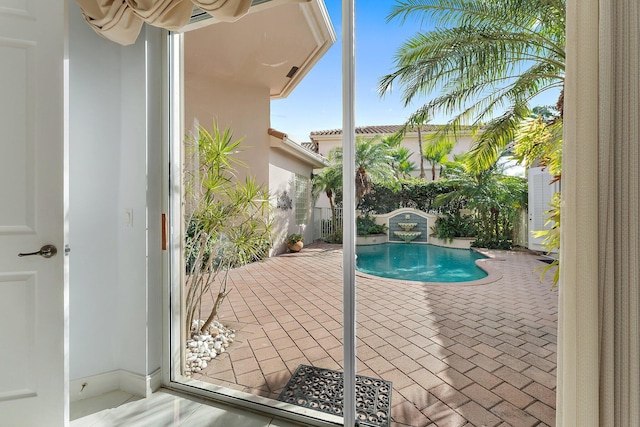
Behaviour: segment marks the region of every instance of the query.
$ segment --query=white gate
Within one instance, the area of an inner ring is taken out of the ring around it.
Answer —
[[[342,208],[335,208],[336,220],[336,224],[333,224],[332,212],[330,208],[316,207],[314,210],[314,240],[331,238],[335,233],[336,228],[341,232],[343,225],[343,212]]]
[[[543,238],[534,236],[533,232],[549,229],[550,225],[545,224],[547,215],[544,213],[551,208],[550,204],[553,194],[559,190],[559,182],[552,183],[553,177],[543,168],[529,168],[528,189],[529,199],[528,203],[529,215],[529,241],[528,248],[533,250],[542,251],[546,251],[546,249],[542,244]]]

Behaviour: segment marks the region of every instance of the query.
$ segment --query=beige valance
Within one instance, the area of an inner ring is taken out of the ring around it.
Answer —
[[[233,22],[247,13],[251,5],[252,0],[76,0],[79,5],[88,24],[100,35],[122,45],[129,45],[134,43],[144,23],[174,31],[181,29],[189,22],[194,5],[221,21]]]

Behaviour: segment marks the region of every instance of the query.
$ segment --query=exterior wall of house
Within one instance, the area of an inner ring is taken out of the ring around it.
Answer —
[[[419,146],[417,134],[411,133],[403,140],[402,145],[409,149],[413,154],[410,159],[415,165],[417,169],[412,175],[416,177],[420,175],[419,165],[420,166]],[[448,157],[449,160],[453,160],[453,155],[460,154],[470,151],[472,140],[471,136],[462,135],[456,142],[451,153]],[[429,181],[432,180],[432,169],[430,164],[425,159],[424,163],[425,175],[425,179]],[[436,172],[435,179],[439,179],[440,167],[436,164]],[[426,143],[425,139],[425,135],[423,135],[423,148]]]
[[[407,134],[403,140],[402,145],[407,148],[413,153],[410,159],[415,165],[417,169],[412,175],[416,177],[420,175],[419,167],[420,163],[418,138],[417,133],[412,132]],[[323,135],[321,136],[314,136],[313,140],[318,142],[319,153],[326,157],[331,149],[342,146],[342,135]],[[470,135],[462,135],[457,141],[449,157],[452,161],[454,154],[461,154],[469,151],[472,144],[472,139]],[[431,165],[425,161],[424,164],[426,180],[431,180],[432,176]],[[426,143],[427,132],[422,135],[423,139],[423,147]],[[436,166],[436,179],[438,179],[440,170],[439,166]],[[376,135],[362,135],[366,138],[374,137]]]
[[[319,140],[318,148],[318,152],[325,157],[327,157],[330,151],[334,148],[342,146],[342,136],[340,135],[331,139],[325,139]]]
[[[320,135],[311,138],[318,143],[318,149],[319,153],[326,157],[333,148],[342,146],[342,135]],[[417,177],[420,175],[419,164],[420,166],[419,147],[417,133],[408,133],[402,143],[402,145],[409,149],[413,153],[411,160],[417,168],[412,175]],[[457,141],[449,157],[452,161],[454,154],[461,154],[469,151],[472,144],[472,139],[470,135],[462,135]],[[324,195],[320,195],[315,204],[316,207],[325,208],[329,208],[329,203],[328,198]],[[429,181],[432,180],[432,172],[431,165],[425,161],[424,163],[425,175],[425,179]],[[438,179],[440,174],[440,167],[436,165],[436,171],[435,178]],[[373,137],[375,135],[364,135],[365,138]],[[423,147],[425,143],[425,135],[423,135]]]
[[[269,173],[269,168],[267,160],[269,156],[269,140],[268,129],[270,125],[270,96],[268,87],[251,87],[212,77],[205,79],[189,72],[189,64],[185,63],[184,102],[185,118],[185,128],[188,133],[195,129],[194,123],[198,123],[211,131],[214,118],[218,121],[218,125],[221,130],[228,128],[232,129],[235,139],[244,138],[238,158],[242,160],[248,165],[248,169],[239,168],[238,173],[239,179],[243,180],[246,175],[255,176],[258,182],[268,185]]]
[[[70,129],[70,205],[68,215],[70,226],[70,357],[71,401],[90,395],[98,385],[90,379],[82,397],[74,385],[74,380],[99,377],[115,372],[126,372],[143,379],[160,368],[162,348],[162,273],[159,229],[161,206],[161,143],[162,138],[161,65],[162,32],[146,25],[134,46],[122,47],[101,38],[88,27],[75,3],[69,3]],[[113,383],[112,389],[121,387],[120,383]]]
[[[313,211],[311,207],[313,203],[311,196],[311,184],[309,180],[309,204],[308,219],[305,225],[296,225],[296,202],[295,179],[296,174],[309,178],[313,170],[312,166],[295,157],[288,155],[283,150],[272,149],[269,158],[269,167],[271,202],[273,209],[274,246],[270,255],[280,254],[287,251],[287,247],[284,241],[287,235],[293,233],[299,233],[304,235],[305,245],[313,242]],[[290,209],[288,202],[291,202]]]

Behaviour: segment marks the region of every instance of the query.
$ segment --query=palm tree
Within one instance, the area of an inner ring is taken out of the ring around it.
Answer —
[[[436,165],[444,163],[447,159],[447,155],[450,154],[453,148],[454,144],[452,140],[446,138],[444,139],[433,139],[425,146],[422,152],[422,158],[428,161],[431,165],[432,179],[434,182],[436,178]]]
[[[410,176],[416,169],[415,163],[410,160],[412,153],[408,148],[399,146],[401,147],[394,148],[389,151],[390,156],[392,159],[390,166],[394,169],[397,179],[406,178]]]
[[[423,152],[422,137],[422,128],[428,121],[425,115],[418,115],[414,115],[408,120],[407,125],[417,130],[419,152],[421,153]],[[420,157],[420,179],[425,179],[424,159],[422,155]]]
[[[417,18],[437,23],[434,30],[416,35],[405,42],[397,51],[394,71],[380,79],[379,92],[382,96],[397,85],[403,88],[402,97],[407,107],[419,96],[427,95],[441,88],[443,92],[419,108],[412,117],[432,117],[438,112],[456,115],[440,132],[456,135],[464,124],[475,130],[480,130],[472,150],[472,164],[476,169],[489,167],[494,164],[508,142],[512,141],[520,121],[529,115],[529,103],[536,95],[553,88],[562,88],[564,83],[565,57],[565,0],[398,0],[388,16],[388,20]],[[558,102],[561,109],[562,91]]]
[[[338,189],[342,188],[342,170],[334,165],[322,169],[319,173],[314,175],[312,179],[312,196],[315,203],[321,193],[325,193],[329,201],[332,215],[332,228],[335,239],[338,233],[337,222],[334,200],[334,192]]]
[[[465,156],[461,161],[447,163],[442,183],[451,191],[437,196],[434,201],[434,207],[451,206],[465,206],[474,211],[479,219],[479,239],[484,242],[499,242],[500,240],[512,238],[514,216],[516,211],[527,204],[527,185],[525,179],[505,175],[503,166],[497,162],[489,168],[479,171],[473,171],[468,164],[469,156]]]
[[[389,135],[385,135],[385,136],[380,138],[380,142],[387,145],[390,149],[396,148],[400,147],[404,136],[403,134],[399,132],[395,132],[395,133]]]
[[[372,183],[393,183],[397,182],[395,172],[390,165],[392,159],[389,153],[389,147],[385,144],[380,142],[379,136],[367,139],[360,137],[356,137],[356,144],[355,161],[356,173],[355,179],[356,193],[356,208],[363,196],[369,193],[372,187]],[[343,155],[342,147],[335,147],[328,155],[329,161],[333,165],[342,173]]]
[[[562,158],[562,121],[558,111],[551,107],[538,107],[533,108],[531,116],[521,122],[515,137],[512,155],[517,162],[527,167],[531,167],[535,165],[547,167],[550,174],[554,177],[554,181],[561,180]]]
[[[404,136],[404,132],[395,132],[395,133],[381,137],[380,139],[380,143],[387,145],[389,151],[389,155],[391,159],[389,164],[394,169],[397,179],[406,178],[412,172],[415,170],[415,164],[409,160],[412,153],[405,147],[401,146]]]

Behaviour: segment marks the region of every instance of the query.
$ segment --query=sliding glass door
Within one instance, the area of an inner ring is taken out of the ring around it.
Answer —
[[[311,204],[311,179],[314,172],[324,166],[323,160],[286,136],[286,130],[270,129],[270,100],[287,95],[292,89],[295,64],[304,64],[287,40],[299,34],[298,46],[310,43],[307,57],[321,54],[333,41],[323,2],[296,3],[260,10],[233,24],[216,24],[169,36],[170,89],[169,114],[171,122],[169,244],[171,262],[169,383],[175,387],[312,425],[341,425],[344,404],[348,418],[355,420],[354,388],[355,366],[355,337],[353,324],[345,329],[344,318],[354,320],[353,264],[354,250],[338,245],[313,245],[313,210]],[[291,235],[302,235],[304,249],[297,253],[288,248],[287,241]],[[348,295],[344,293],[343,277],[351,276]],[[352,225],[345,225],[345,236],[353,232]],[[275,68],[283,75],[271,73]]]

